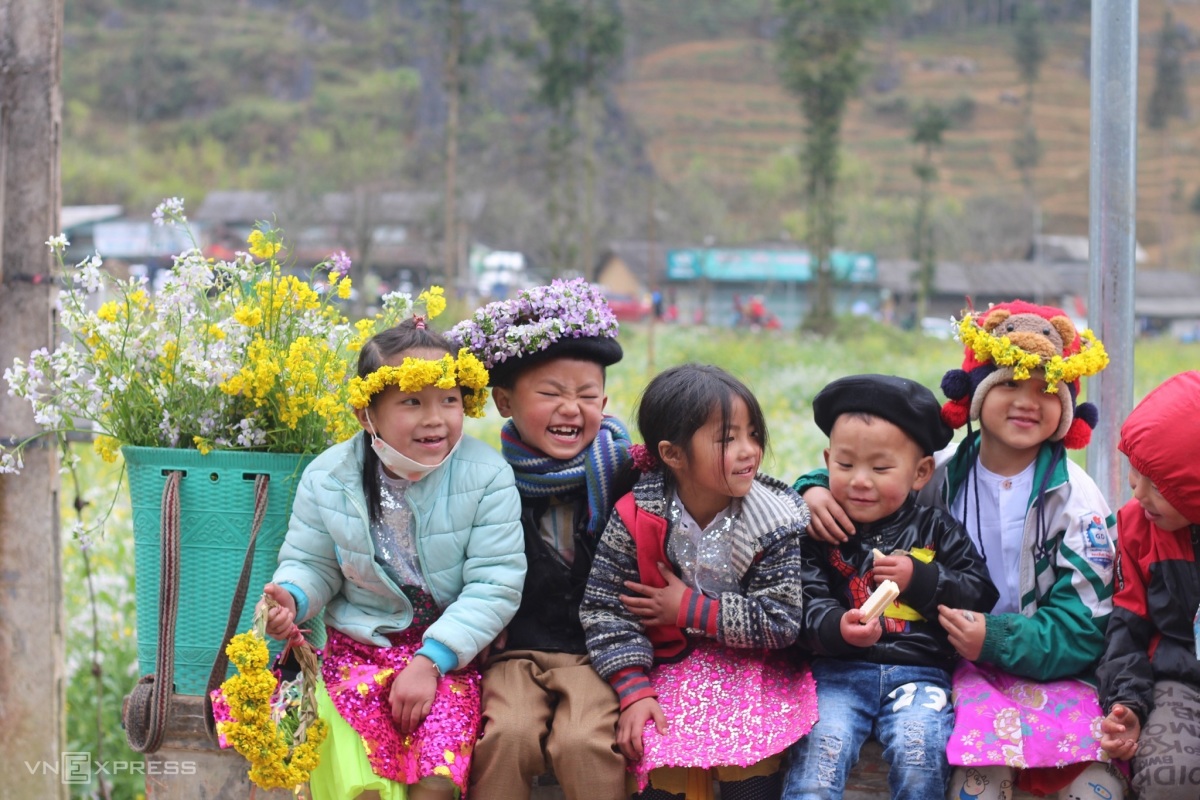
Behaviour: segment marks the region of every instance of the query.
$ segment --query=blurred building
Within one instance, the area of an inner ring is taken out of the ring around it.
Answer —
[[[443,194],[424,191],[373,191],[335,192],[311,197],[262,191],[225,190],[211,192],[191,217],[205,226],[210,245],[244,250],[247,236],[257,223],[266,221],[283,230],[297,264],[310,266],[327,259],[332,253],[344,250],[352,259],[357,285],[366,285],[368,276],[379,283],[378,291],[408,291],[435,283],[453,287],[455,276],[445,276],[441,251]],[[459,223],[460,261],[467,261],[466,245],[471,241],[471,226],[480,219],[486,196],[481,192],[465,192],[458,205]]]
[[[991,304],[1017,299],[1062,307],[1080,327],[1086,326],[1090,269],[1086,237],[1042,236],[1031,250],[1031,259],[970,264],[948,261],[938,262],[924,320],[916,320],[918,263],[905,259],[876,260],[871,254],[835,251],[832,257],[834,313],[869,316],[908,327],[920,327],[933,335],[950,336],[950,319],[968,308],[985,309]],[[679,320],[721,325],[745,324],[747,309],[758,303],[785,328],[795,327],[810,310],[816,283],[810,252],[800,248],[775,245],[739,248],[690,247],[682,244],[639,241],[610,242],[597,264],[596,280],[612,298],[646,298],[662,290],[667,307],[676,306]],[[1154,270],[1141,266],[1146,254],[1138,246],[1135,276],[1135,314],[1144,333],[1166,333],[1185,340],[1200,339],[1200,273]]]

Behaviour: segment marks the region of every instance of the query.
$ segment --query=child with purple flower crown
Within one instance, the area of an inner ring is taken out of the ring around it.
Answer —
[[[471,350],[489,369],[496,408],[509,420],[501,432],[502,454],[514,471],[521,498],[525,548],[529,563],[521,607],[492,650],[483,676],[483,727],[471,775],[471,793],[486,800],[529,800],[532,778],[552,768],[568,800],[619,800],[624,797],[624,761],[612,748],[618,706],[615,693],[591,668],[578,611],[598,541],[616,499],[632,484],[628,434],[620,420],[604,414],[606,368],[622,359],[616,317],[599,291],[580,278],[522,291],[515,299],[488,304],[449,332],[452,339]]]

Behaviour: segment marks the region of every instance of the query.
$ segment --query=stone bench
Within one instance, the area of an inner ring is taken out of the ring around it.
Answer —
[[[859,760],[851,774],[846,789],[844,800],[876,800],[885,799],[890,796],[887,782],[888,766],[882,756],[882,746],[872,738],[864,745]],[[565,796],[552,775],[548,774],[536,778],[531,800],[565,800]],[[1013,796],[1013,800],[1034,800],[1034,795],[1018,790]]]

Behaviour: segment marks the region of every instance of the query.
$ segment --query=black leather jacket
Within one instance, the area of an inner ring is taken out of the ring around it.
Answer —
[[[999,596],[990,579],[986,564],[958,521],[941,509],[918,505],[911,496],[897,512],[872,524],[856,524],[856,532],[847,542],[834,546],[806,537],[802,540],[805,630],[800,639],[816,655],[886,664],[929,666],[951,669],[958,657],[938,619],[937,605],[990,613]],[[935,553],[930,564],[911,556],[914,568],[911,585],[898,599],[921,615],[925,620],[885,619],[881,640],[867,649],[846,644],[839,631],[841,617],[848,608],[861,606],[872,590],[873,547],[888,555],[897,550],[929,549]]]

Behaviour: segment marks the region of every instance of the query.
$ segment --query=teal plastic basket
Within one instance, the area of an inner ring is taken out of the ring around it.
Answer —
[[[174,654],[174,685],[177,694],[202,695],[224,634],[253,523],[256,476],[269,474],[268,505],[258,536],[249,585],[237,632],[250,630],[254,608],[263,586],[272,578],[290,517],[292,503],[301,473],[313,456],[216,450],[202,456],[197,450],[123,446],[127,469],[134,531],[137,617],[137,648],[140,675],[153,674],[158,646],[162,492],[168,473],[180,470],[180,583]],[[319,646],[324,641],[324,627],[319,625],[308,638]],[[281,643],[271,641],[272,657],[281,649]]]

